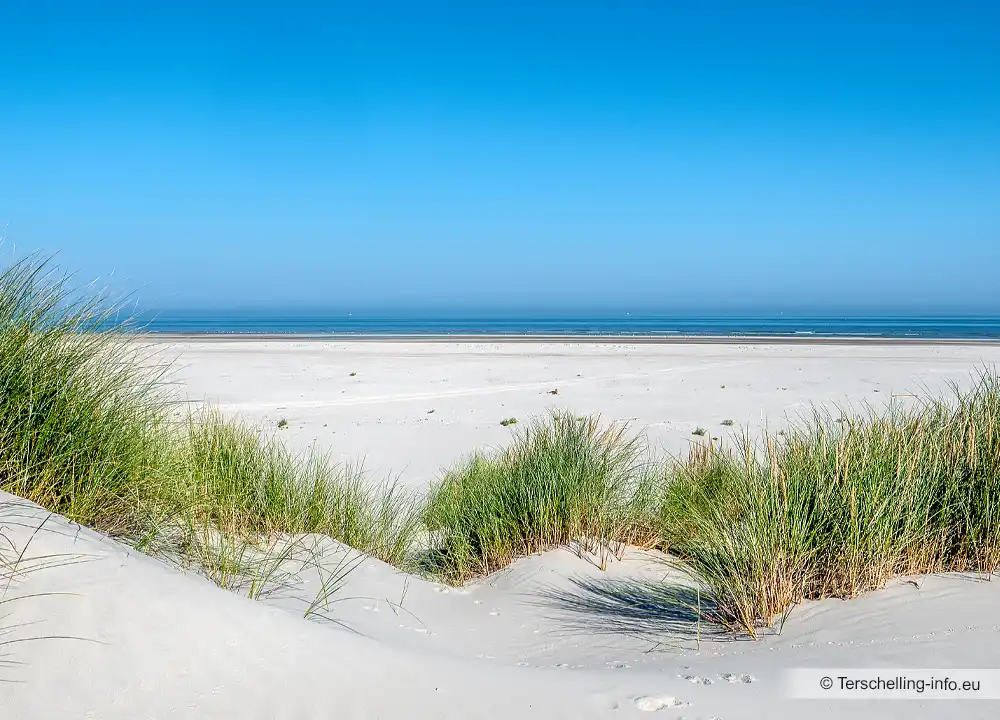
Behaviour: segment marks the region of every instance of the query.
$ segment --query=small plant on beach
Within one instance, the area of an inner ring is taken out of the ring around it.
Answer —
[[[644,545],[652,541],[651,491],[641,438],[629,437],[621,425],[602,429],[596,417],[581,421],[571,415],[557,412],[526,427],[507,449],[491,455],[477,455],[449,473],[431,490],[424,519],[432,535],[431,572],[454,584],[498,570],[519,557],[552,547],[577,541],[583,549],[598,550],[625,543]]]
[[[704,436],[708,433],[706,429],[699,426],[692,431],[692,435],[699,436]]]
[[[357,372],[352,372],[348,374],[351,377],[355,377],[357,376]]]
[[[289,424],[287,420],[285,418],[281,418],[277,423],[277,428],[280,429],[285,429],[287,428]]]
[[[517,420],[515,417],[505,418],[505,419],[501,420],[500,424],[505,427],[517,424]]]
[[[331,608],[337,601],[337,595],[346,583],[349,576],[365,559],[366,555],[345,546],[332,553],[315,545],[310,548],[311,559],[309,563],[318,576],[318,589],[303,613],[304,618],[314,617],[328,620],[332,619],[329,614]],[[395,611],[399,608],[392,602],[385,600],[386,604]]]
[[[730,427],[734,425],[735,424],[733,420],[731,419],[726,419],[721,422],[722,427],[723,426]]]
[[[287,567],[295,557],[296,541],[283,538],[272,539],[268,542],[255,542],[243,537],[218,533],[208,526],[203,526],[185,537],[184,551],[181,564],[194,568],[221,588],[244,595],[253,600],[259,600],[294,584],[295,578]]]

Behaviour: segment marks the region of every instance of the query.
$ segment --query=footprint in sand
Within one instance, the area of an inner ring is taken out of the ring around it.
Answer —
[[[749,674],[744,674],[727,673],[720,675],[720,679],[730,683],[743,683],[747,684],[756,682],[756,678]]]
[[[641,696],[634,699],[634,703],[637,709],[646,712],[652,712],[667,708],[671,708],[686,707],[687,705],[673,696],[667,695],[656,695],[654,696]]]

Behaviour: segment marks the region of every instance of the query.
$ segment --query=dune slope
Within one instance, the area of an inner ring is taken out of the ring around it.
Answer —
[[[795,667],[991,667],[1000,661],[995,613],[1000,586],[973,578],[946,576],[899,582],[858,600],[808,603],[796,609],[781,632],[757,642],[728,640],[684,615],[671,614],[654,592],[667,573],[656,557],[631,552],[605,572],[566,549],[524,559],[506,571],[458,591],[405,575],[377,561],[364,558],[322,618],[302,619],[303,607],[319,579],[304,571],[300,582],[259,602],[223,590],[7,494],[0,512],[8,564],[20,554],[17,572],[4,592],[3,709],[4,717],[164,718],[168,717],[257,718],[500,718],[669,717],[677,718],[936,717],[946,710],[968,717],[991,717],[991,702],[856,701],[836,703],[787,699],[784,672]],[[331,543],[329,554],[345,552]]]

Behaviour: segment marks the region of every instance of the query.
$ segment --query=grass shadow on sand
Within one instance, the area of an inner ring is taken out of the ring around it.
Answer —
[[[0,684],[20,681],[8,676],[8,671],[20,670],[26,663],[19,659],[15,651],[22,644],[48,640],[73,640],[99,643],[100,641],[78,636],[55,634],[37,634],[32,630],[40,624],[41,620],[17,622],[14,606],[25,601],[72,595],[72,593],[45,591],[24,594],[18,591],[18,586],[32,574],[50,569],[91,561],[92,557],[80,554],[49,554],[30,551],[31,545],[42,532],[59,532],[48,523],[52,514],[21,500],[8,500],[6,496],[0,496]]]
[[[707,640],[731,640],[731,635],[708,619],[714,610],[711,600],[694,588],[647,581],[579,577],[570,579],[573,588],[549,587],[540,589],[538,602],[557,615],[565,630],[595,634],[614,634],[631,636],[663,646]]]

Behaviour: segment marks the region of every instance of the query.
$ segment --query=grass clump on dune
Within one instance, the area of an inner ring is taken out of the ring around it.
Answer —
[[[613,544],[647,544],[655,536],[648,502],[652,497],[641,438],[628,436],[624,427],[614,425],[602,429],[597,418],[580,419],[559,411],[526,427],[505,450],[489,455],[479,454],[448,474],[431,490],[424,519],[433,537],[432,572],[456,584],[504,567],[519,557],[576,540],[584,548],[609,548]]]
[[[358,470],[337,465],[318,455],[299,458],[257,429],[209,411],[178,419],[176,400],[165,383],[165,367],[139,343],[130,323],[115,320],[123,308],[103,295],[82,294],[42,256],[31,256],[0,271],[0,489],[147,549],[169,546],[179,533],[190,539],[197,535],[237,549],[244,542],[267,548],[275,534],[321,533],[389,562],[402,563],[419,527],[419,510],[398,486],[370,484]]]
[[[984,371],[970,391],[957,393],[952,401],[930,400],[911,408],[890,407],[885,414],[870,412],[842,421],[820,412],[806,423],[790,429],[779,439],[768,435],[756,443],[745,437],[736,450],[700,449],[685,463],[675,464],[663,504],[664,534],[667,544],[713,594],[721,622],[754,635],[802,598],[853,597],[879,587],[894,576],[942,571],[994,572],[1000,559],[1000,379]]]
[[[0,488],[105,531],[115,533],[134,531],[144,521],[146,489],[156,475],[169,403],[159,383],[162,372],[149,364],[148,354],[119,334],[105,329],[116,309],[102,297],[81,297],[74,293],[68,277],[59,274],[44,258],[32,257],[7,267],[0,275]]]
[[[371,483],[360,468],[332,463],[322,454],[313,453],[296,458],[283,443],[263,434],[263,430],[208,409],[190,417],[185,438],[179,447],[180,464],[174,474],[176,485],[169,493],[182,503],[183,511],[192,521],[208,524],[226,534],[242,536],[269,536],[279,533],[320,533],[390,563],[402,564],[420,526],[419,510],[410,494],[396,484]]]

